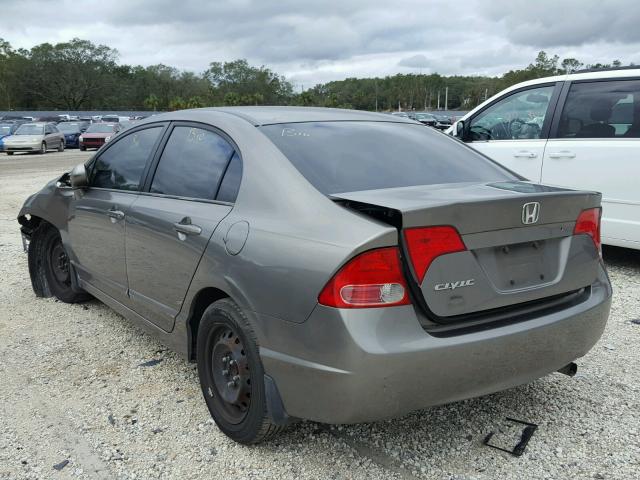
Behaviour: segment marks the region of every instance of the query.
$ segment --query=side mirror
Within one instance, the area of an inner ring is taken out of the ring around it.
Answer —
[[[461,140],[464,140],[465,130],[465,124],[464,120],[459,120],[456,122],[455,131],[455,136]]]
[[[72,188],[77,189],[83,188],[88,186],[88,178],[85,166],[84,164],[79,164],[72,169],[70,173],[70,181]]]

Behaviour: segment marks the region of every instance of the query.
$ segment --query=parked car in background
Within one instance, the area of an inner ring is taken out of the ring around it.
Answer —
[[[109,123],[92,123],[79,138],[79,148],[83,151],[89,148],[99,148],[107,142],[119,132],[120,128],[119,124]]]
[[[445,130],[451,127],[452,123],[451,117],[447,114],[439,112],[432,112],[432,114],[436,119],[437,123],[436,123],[435,127],[441,130]]]
[[[16,152],[37,152],[42,154],[46,153],[48,149],[55,149],[61,152],[64,151],[65,145],[64,135],[57,129],[56,125],[52,123],[35,122],[21,124],[12,135],[4,139],[4,150],[9,156]]]
[[[611,303],[611,287],[600,254],[600,194],[522,182],[520,177],[449,137],[408,119],[362,111],[291,107],[238,107],[180,111],[154,116],[119,134],[90,159],[28,198],[18,216],[28,253],[28,264],[35,293],[72,303],[94,296],[197,363],[203,397],[218,427],[234,441],[253,444],[271,436],[296,417],[326,423],[356,423],[403,415],[417,409],[486,394],[528,382],[555,371],[576,372],[572,362],[589,351],[604,331]]]
[[[87,122],[68,122],[67,121],[58,123],[57,128],[64,134],[65,142],[65,146],[68,148],[72,147],[75,148],[79,148],[80,144],[79,139],[82,134],[86,131],[90,124]]]
[[[0,123],[0,151],[4,151],[4,138],[8,137],[14,133],[21,124],[16,122],[14,123]]]
[[[125,122],[130,120],[130,117],[126,116],[112,115],[106,115],[102,116],[102,121],[108,123],[116,123]]]
[[[640,68],[626,68],[583,72],[538,79],[514,85],[492,97],[470,112],[450,129],[450,133],[458,136],[472,147],[532,181],[561,186],[599,191],[603,193],[603,211],[602,234],[604,244],[640,249],[640,189],[637,182],[640,177]]]
[[[426,112],[411,112],[408,116],[412,119],[431,127],[435,127],[438,122],[436,117],[430,113]]]

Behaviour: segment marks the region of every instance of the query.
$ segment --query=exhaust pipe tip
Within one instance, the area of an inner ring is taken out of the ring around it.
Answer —
[[[561,373],[569,376],[572,377],[576,375],[578,369],[578,365],[574,362],[572,362],[558,370],[558,373]]]

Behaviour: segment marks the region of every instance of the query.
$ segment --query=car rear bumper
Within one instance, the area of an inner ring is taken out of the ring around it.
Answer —
[[[420,325],[412,306],[375,309],[342,310],[318,306],[306,322],[299,324],[284,323],[270,317],[260,316],[261,354],[266,373],[274,379],[287,413],[291,416],[329,423],[354,423],[396,417],[421,408],[487,394],[532,381],[557,370],[587,353],[602,335],[609,313],[612,289],[603,268],[586,301],[565,309],[531,319],[471,333],[440,337],[431,336]]]

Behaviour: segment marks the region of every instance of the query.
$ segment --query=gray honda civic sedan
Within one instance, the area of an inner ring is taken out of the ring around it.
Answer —
[[[19,214],[34,294],[72,303],[96,297],[197,364],[204,399],[220,430],[239,443],[258,443],[298,418],[331,423],[363,422],[398,416],[417,409],[494,392],[531,381],[552,372],[573,373],[574,360],[586,354],[602,334],[610,309],[611,288],[600,254],[600,194],[532,184],[452,138],[402,117],[347,110],[285,107],[239,107],[179,111],[150,117],[114,138],[85,163],[55,179],[27,199]]]

